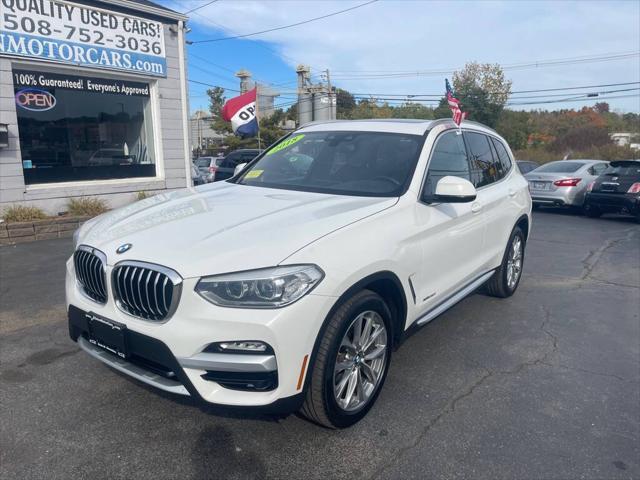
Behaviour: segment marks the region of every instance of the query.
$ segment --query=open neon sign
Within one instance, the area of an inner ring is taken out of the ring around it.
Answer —
[[[56,99],[53,94],[44,90],[33,88],[19,90],[15,95],[16,104],[22,108],[32,111],[46,111],[55,107],[56,103]]]

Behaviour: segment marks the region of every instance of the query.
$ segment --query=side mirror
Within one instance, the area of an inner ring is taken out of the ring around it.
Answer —
[[[434,195],[430,196],[428,200],[432,202],[449,203],[466,203],[474,201],[476,199],[477,193],[473,184],[469,181],[460,177],[452,176],[445,176],[438,181]]]
[[[234,176],[238,174],[246,167],[248,163],[239,163],[241,164],[237,164],[234,170]]]

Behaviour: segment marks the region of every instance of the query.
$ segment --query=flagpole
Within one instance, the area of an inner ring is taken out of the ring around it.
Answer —
[[[256,115],[256,121],[258,125],[258,133],[257,137],[258,141],[258,149],[261,149],[261,141],[260,128],[258,116],[259,94],[258,85],[256,82],[256,111],[255,109]]]

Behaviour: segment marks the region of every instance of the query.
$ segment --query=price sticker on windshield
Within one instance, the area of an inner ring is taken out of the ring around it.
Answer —
[[[246,174],[244,178],[247,179],[253,179],[258,178],[262,175],[263,171],[264,170],[251,170]]]
[[[278,152],[288,148],[298,142],[303,138],[304,138],[304,134],[301,134],[285,140],[270,150],[266,155],[270,155]]]

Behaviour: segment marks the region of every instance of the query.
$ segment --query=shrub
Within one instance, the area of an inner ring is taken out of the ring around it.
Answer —
[[[21,205],[12,205],[4,210],[2,217],[7,223],[16,222],[24,222],[47,218],[43,210],[37,207]]]
[[[69,214],[73,216],[96,216],[107,211],[108,207],[105,201],[101,199],[93,197],[81,197],[70,199],[67,205]]]
[[[150,197],[149,193],[148,193],[145,191],[140,191],[136,193],[137,200],[143,200]]]

